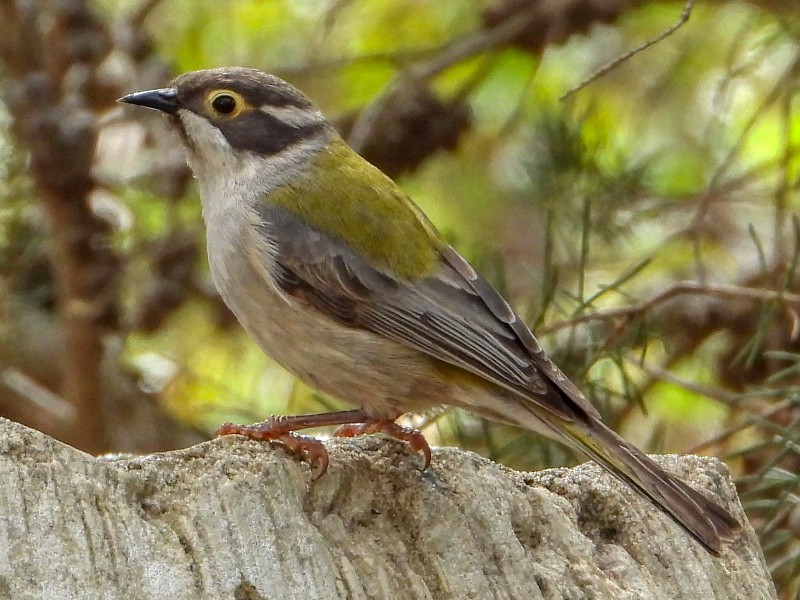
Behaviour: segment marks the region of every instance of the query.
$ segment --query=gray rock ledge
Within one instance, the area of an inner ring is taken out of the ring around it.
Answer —
[[[23,426],[0,419],[0,599],[227,599],[236,600],[333,599],[646,599],[770,599],[776,597],[756,537],[749,525],[719,559],[711,556],[666,517],[591,464],[534,473],[519,473],[470,453],[451,448],[436,449],[430,469],[419,472],[419,457],[408,453],[403,444],[377,437],[330,441],[331,466],[323,478],[310,483],[309,467],[279,448],[231,436],[179,451],[145,456],[96,459]],[[658,456],[660,464],[718,499],[741,519],[745,519],[724,465],[712,458]]]

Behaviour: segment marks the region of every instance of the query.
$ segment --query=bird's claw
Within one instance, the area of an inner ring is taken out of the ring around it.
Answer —
[[[417,430],[399,425],[393,419],[373,419],[359,409],[317,414],[285,416],[281,415],[271,417],[265,421],[251,425],[239,425],[226,422],[217,429],[215,436],[238,434],[257,441],[275,441],[284,445],[288,450],[300,454],[311,466],[313,479],[317,479],[325,473],[329,464],[328,452],[322,442],[312,437],[296,435],[295,430],[321,426],[341,425],[333,435],[341,437],[351,437],[364,434],[382,433],[391,437],[408,443],[414,451],[421,452],[424,458],[423,471],[430,465],[432,455],[430,446],[424,436]]]
[[[353,423],[341,425],[333,434],[338,437],[351,437],[368,434],[382,433],[388,436],[408,443],[412,450],[422,453],[424,460],[422,470],[427,469],[431,462],[432,454],[430,446],[421,432],[415,429],[402,426],[391,420],[372,420],[362,423]]]
[[[297,435],[291,431],[287,431],[282,419],[278,418],[271,418],[264,422],[251,425],[239,425],[231,423],[223,423],[214,433],[214,437],[226,435],[242,435],[250,439],[261,441],[273,441],[281,443],[286,449],[299,455],[310,464],[312,475],[312,480],[316,480],[326,472],[329,464],[329,458],[328,453],[323,443],[312,437]]]

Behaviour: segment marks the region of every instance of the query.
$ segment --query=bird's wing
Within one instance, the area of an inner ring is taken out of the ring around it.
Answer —
[[[401,282],[376,269],[338,240],[301,222],[291,211],[273,206],[261,206],[265,226],[261,232],[278,251],[276,259],[278,284],[286,294],[308,303],[346,325],[370,330],[487,379],[526,398],[567,420],[573,419],[577,414],[599,416],[596,410],[548,357],[527,327],[497,292],[451,247],[441,250],[442,261],[434,275],[411,282]]]

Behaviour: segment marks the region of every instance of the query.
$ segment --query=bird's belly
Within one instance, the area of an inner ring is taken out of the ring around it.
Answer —
[[[301,305],[299,301],[285,295],[263,280],[265,276],[241,258],[227,261],[223,271],[212,272],[221,295],[241,324],[269,356],[310,386],[358,406],[376,418],[395,418],[399,413],[421,411],[446,402],[452,390],[433,360],[420,352],[369,332],[340,324],[315,308]]]

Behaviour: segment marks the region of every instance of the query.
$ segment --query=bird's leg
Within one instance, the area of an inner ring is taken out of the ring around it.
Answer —
[[[382,433],[391,437],[408,443],[413,450],[422,453],[424,458],[423,470],[427,469],[431,461],[431,447],[421,432],[415,429],[399,425],[392,419],[376,419],[367,417],[362,421],[353,421],[342,425],[334,432],[334,436],[341,437],[351,437],[366,434]]]
[[[407,442],[414,451],[421,452],[424,458],[423,470],[427,468],[431,461],[431,450],[427,441],[419,431],[399,425],[390,419],[374,419],[359,409],[292,416],[279,415],[273,416],[264,421],[250,425],[239,425],[231,423],[223,423],[214,433],[214,437],[237,434],[259,441],[276,441],[282,443],[289,450],[300,454],[306,458],[312,466],[313,479],[317,479],[326,472],[329,462],[328,454],[322,442],[310,437],[297,435],[296,431],[313,427],[340,425],[333,435],[341,437],[352,437],[364,434],[382,433],[399,440]]]
[[[249,425],[239,425],[231,423],[223,423],[214,433],[214,437],[237,434],[259,441],[276,441],[281,443],[289,450],[300,454],[306,458],[312,467],[312,475],[315,480],[326,472],[329,462],[327,450],[321,442],[311,437],[296,435],[295,431],[308,428],[322,426],[364,422],[368,417],[362,410],[340,411],[325,413],[289,416],[279,415],[273,416],[262,422]]]

